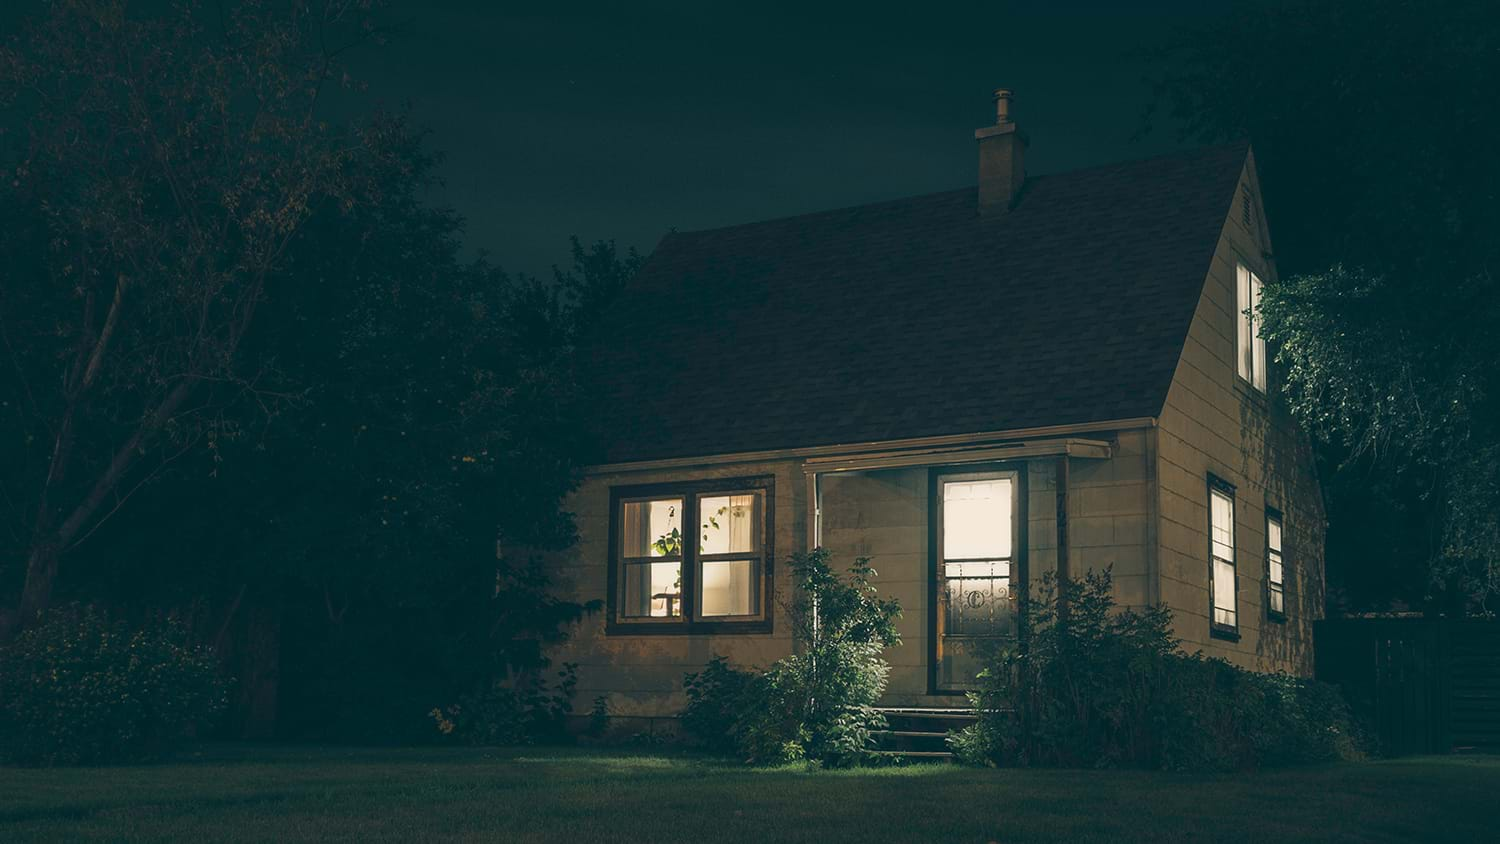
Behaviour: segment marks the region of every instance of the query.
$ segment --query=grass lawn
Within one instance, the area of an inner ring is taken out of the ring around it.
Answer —
[[[1500,757],[1424,758],[1239,775],[1199,776],[1110,771],[993,771],[934,765],[833,772],[747,769],[669,752],[534,748],[509,750],[228,747],[211,747],[166,765],[40,770],[0,768],[0,841],[101,839],[128,840],[480,839],[504,841],[837,841],[966,842],[1168,840],[1263,841],[1310,840],[1493,840],[1500,811]]]

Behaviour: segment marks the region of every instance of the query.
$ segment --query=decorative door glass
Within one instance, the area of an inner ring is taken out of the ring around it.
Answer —
[[[939,491],[938,538],[938,607],[936,652],[938,689],[951,691],[969,688],[988,655],[1017,635],[1016,602],[1012,587],[1017,537],[1016,512],[1016,476],[1014,472],[952,475],[942,478]]]

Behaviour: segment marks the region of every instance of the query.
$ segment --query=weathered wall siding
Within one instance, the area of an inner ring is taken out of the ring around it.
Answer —
[[[896,698],[927,693],[926,647],[928,584],[928,475],[925,467],[824,475],[820,480],[822,507],[822,545],[834,555],[835,565],[845,565],[860,557],[868,557],[878,573],[877,584],[882,593],[899,599],[904,613],[897,625],[904,643],[887,651],[886,656],[891,665],[887,692]]]
[[[1069,468],[1069,559],[1072,576],[1079,579],[1089,571],[1112,570],[1116,600],[1127,606],[1143,606],[1151,602],[1151,573],[1153,566],[1150,544],[1153,493],[1151,477],[1152,445],[1146,429],[1121,431],[1114,436],[1113,457],[1107,461],[1072,459]],[[1049,488],[1049,496],[1055,496],[1055,460]],[[1051,498],[1049,514],[1055,513],[1055,498]],[[1056,545],[1054,525],[1052,545]]]
[[[1252,231],[1243,224],[1238,196],[1229,214],[1159,424],[1159,499],[1158,560],[1162,600],[1174,610],[1176,632],[1186,645],[1255,669],[1311,673],[1312,622],[1322,614],[1324,512],[1308,445],[1275,395],[1275,368],[1272,364],[1270,400],[1238,378],[1236,366],[1236,262],[1243,261],[1265,280],[1275,276],[1263,255],[1270,248],[1261,238],[1265,220],[1255,219]],[[1236,485],[1236,540],[1240,642],[1230,642],[1209,637],[1207,476],[1210,472]],[[1265,609],[1265,508],[1269,505],[1284,512],[1288,618],[1284,624],[1268,621]],[[1241,180],[1260,196],[1249,166]]]
[[[698,670],[715,655],[724,655],[737,665],[766,665],[791,651],[790,633],[778,606],[772,634],[696,636],[604,635],[606,613],[602,610],[581,622],[570,639],[551,652],[554,663],[571,662],[578,664],[578,683],[574,705],[584,707],[598,695],[608,695],[611,712],[622,716],[654,716],[674,714],[686,703],[682,690],[683,673]],[[766,475],[775,476],[775,602],[790,592],[790,577],[784,562],[791,553],[804,550],[806,511],[806,484],[798,461],[786,461],[699,469],[620,473],[589,477],[569,499],[566,507],[576,515],[580,542],[553,560],[560,593],[579,601],[606,599],[610,489],[614,486]]]
[[[933,704],[927,692],[929,575],[929,472],[923,467],[825,475],[822,479],[823,543],[840,565],[868,556],[878,572],[878,588],[901,601],[903,644],[886,653],[892,667],[886,703],[894,705]],[[725,655],[737,666],[763,666],[792,651],[791,633],[778,603],[775,629],[771,634],[696,636],[604,635],[604,612],[585,620],[552,656],[579,665],[577,700],[585,704],[600,694],[608,696],[612,713],[623,716],[670,716],[686,702],[681,687],[683,673],[700,669],[713,655]],[[1108,461],[1072,460],[1069,510],[1071,559],[1075,573],[1112,565],[1120,601],[1134,606],[1148,603],[1148,537],[1151,499],[1149,441],[1144,430],[1119,433],[1114,458]],[[568,501],[579,525],[580,543],[554,560],[561,591],[576,600],[602,600],[606,597],[609,503],[611,486],[771,474],[776,477],[776,602],[784,600],[792,586],[785,560],[806,547],[807,484],[799,462],[781,462],[720,468],[611,474],[589,478]],[[1056,458],[1045,458],[1027,463],[1028,562],[1033,585],[1056,568]]]

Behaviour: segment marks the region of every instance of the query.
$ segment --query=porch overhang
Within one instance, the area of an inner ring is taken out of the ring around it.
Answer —
[[[582,471],[589,476],[681,469],[697,469],[729,465],[787,460],[809,460],[827,458],[856,458],[887,452],[917,453],[922,450],[1012,449],[1079,435],[1108,433],[1156,427],[1156,417],[1137,417],[1008,430],[802,447],[629,461],[587,465]]]
[[[872,452],[842,455],[806,457],[803,461],[803,472],[808,475],[923,466],[943,466],[1003,462],[1021,459],[1064,456],[1074,458],[1108,460],[1112,455],[1112,445],[1105,440],[1071,438],[1025,441],[1001,445],[967,446]]]

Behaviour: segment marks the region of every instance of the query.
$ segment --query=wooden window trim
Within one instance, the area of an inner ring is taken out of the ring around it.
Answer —
[[[671,482],[611,487],[608,541],[606,620],[605,635],[638,636],[772,633],[774,628],[775,520],[774,475],[760,475],[697,481]],[[688,536],[697,537],[698,499],[702,494],[759,491],[765,496],[761,543],[760,612],[757,618],[729,617],[722,620],[697,618],[699,554],[696,541],[685,541]],[[683,500],[682,529],[685,538],[681,562],[683,611],[680,620],[627,620],[622,617],[621,576],[623,565],[620,546],[622,506],[627,500],[678,498]],[[687,533],[691,525],[695,533]]]
[[[1267,506],[1265,510],[1266,523],[1265,560],[1265,593],[1264,598],[1268,620],[1278,623],[1285,623],[1286,619],[1288,569],[1286,549],[1286,525],[1283,513],[1278,509]],[[1281,534],[1281,546],[1278,550],[1281,559],[1282,577],[1279,585],[1282,598],[1282,611],[1273,609],[1271,599],[1272,590],[1271,571],[1270,524],[1273,520],[1279,525]]]
[[[1236,642],[1240,640],[1238,595],[1239,589],[1237,557],[1237,512],[1236,489],[1231,483],[1209,473],[1206,488],[1207,510],[1208,608],[1209,633],[1211,638]],[[1213,496],[1215,492],[1226,495],[1230,503],[1230,521],[1231,535],[1229,564],[1234,571],[1234,625],[1228,625],[1215,621],[1216,598],[1214,568],[1215,562],[1213,530]]]

